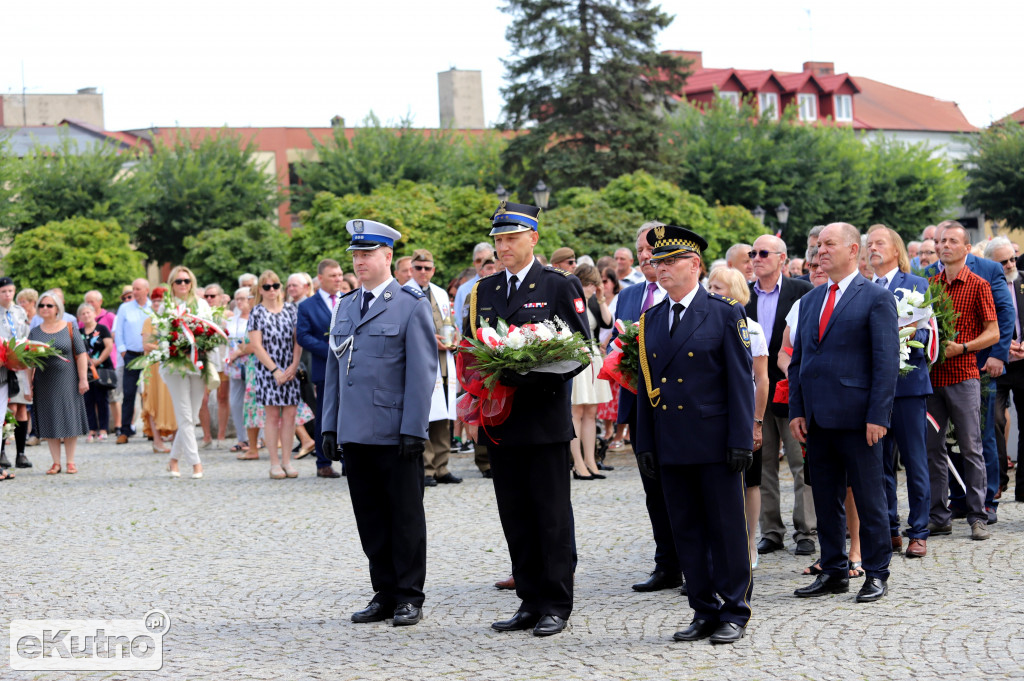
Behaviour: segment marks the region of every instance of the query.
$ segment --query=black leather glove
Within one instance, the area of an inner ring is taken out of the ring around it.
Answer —
[[[654,453],[651,451],[637,453],[638,466],[642,475],[652,479],[658,479],[657,460]]]
[[[511,370],[505,369],[501,371],[499,378],[500,383],[509,387],[519,387],[537,384],[536,376],[529,374],[521,374]]]
[[[404,460],[414,460],[422,457],[425,450],[425,439],[407,435],[401,435],[399,445],[399,457]]]
[[[322,432],[322,449],[326,457],[332,461],[339,461],[342,459],[342,455],[337,443],[336,434],[335,432]]]
[[[751,450],[732,448],[727,449],[727,465],[730,471],[735,473],[744,472],[751,466],[753,458]]]

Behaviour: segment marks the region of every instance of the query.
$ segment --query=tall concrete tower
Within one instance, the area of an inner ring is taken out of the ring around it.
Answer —
[[[481,128],[485,127],[483,109],[481,71],[458,70],[453,67],[448,71],[438,73],[440,124],[442,128]]]

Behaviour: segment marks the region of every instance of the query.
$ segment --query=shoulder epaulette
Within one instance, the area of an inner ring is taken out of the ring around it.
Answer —
[[[485,277],[481,277],[476,281],[484,281],[484,280],[499,276],[500,275],[504,275],[504,270],[500,270],[500,271],[492,273],[492,274],[484,276]]]
[[[708,294],[711,299],[722,301],[732,306],[738,304],[737,300],[733,298],[720,295],[716,293],[708,291],[710,292]]]
[[[412,295],[417,299],[425,297],[425,293],[420,288],[407,285],[403,285],[401,289]]]
[[[560,274],[564,276],[570,276],[572,273],[550,265],[546,265],[543,269],[550,271]]]

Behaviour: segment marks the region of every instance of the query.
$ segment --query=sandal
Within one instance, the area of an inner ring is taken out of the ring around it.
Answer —
[[[16,476],[13,473],[6,469],[0,469],[0,481],[3,481],[15,479]]]
[[[55,462],[46,473],[46,475],[53,475],[61,473],[61,466]]]
[[[818,575],[823,573],[820,562],[820,559],[816,561],[802,572],[803,575]]]
[[[862,567],[862,561],[856,561],[850,563],[849,571],[849,578],[859,578],[865,576],[865,572]]]
[[[298,477],[298,471],[290,464],[285,464],[282,468],[287,478],[294,478]]]
[[[230,452],[242,452],[248,450],[248,444],[246,443],[238,442],[230,448]]]
[[[282,479],[286,478],[286,473],[280,465],[275,465],[270,468],[270,478],[275,479]]]
[[[78,471],[76,464],[69,462],[66,467],[65,473],[69,474],[76,474]]]
[[[258,452],[253,452],[245,450],[246,453],[240,454],[236,456],[236,460],[258,460],[259,456]]]

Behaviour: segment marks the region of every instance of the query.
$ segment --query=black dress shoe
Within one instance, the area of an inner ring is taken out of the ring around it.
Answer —
[[[609,466],[603,463],[603,461],[598,461],[597,464],[598,469],[604,471],[613,471],[614,467],[613,466]]]
[[[5,453],[0,453],[0,468],[12,468],[11,464]]]
[[[762,538],[757,545],[757,552],[762,555],[771,553],[783,549],[784,545],[781,543],[768,538]]]
[[[683,582],[681,575],[678,573],[670,573],[655,569],[647,580],[632,585],[632,589],[639,592],[648,592],[679,587]]]
[[[352,613],[351,620],[356,623],[366,623],[382,621],[386,619],[391,612],[391,609],[376,601],[371,601],[365,609]]]
[[[536,626],[540,619],[539,615],[520,610],[510,619],[492,623],[491,627],[495,630],[504,632],[531,629]]]
[[[814,597],[832,594],[845,593],[849,590],[849,577],[821,574],[816,577],[814,582],[808,586],[796,589],[794,593],[797,597]]]
[[[858,602],[873,602],[878,600],[887,594],[887,582],[877,577],[867,577],[864,584],[858,593],[855,599]]]
[[[798,540],[795,551],[795,555],[813,555],[816,551],[814,541],[806,538]]]
[[[553,615],[543,615],[538,621],[532,632],[536,636],[548,636],[557,634],[563,631],[567,623],[566,619]]]
[[[694,618],[686,629],[675,633],[672,640],[679,641],[695,641],[707,638],[715,632],[718,626],[718,623],[703,619],[698,618]]]
[[[745,627],[739,625],[731,622],[721,622],[710,637],[711,644],[720,644],[733,643],[741,639],[744,635],[745,631]]]
[[[457,484],[462,483],[463,479],[449,472],[442,476],[435,478],[437,483],[446,484]]]
[[[493,474],[491,470],[487,468],[487,470],[481,472],[482,477],[487,479],[491,479],[493,478]]]
[[[422,609],[410,603],[399,603],[394,610],[393,617],[393,626],[406,626],[418,624],[422,617]]]
[[[16,454],[16,468],[31,468],[33,464],[28,460],[25,454]]]
[[[432,476],[425,476],[424,483],[425,487],[436,487],[438,483],[436,479]]]

